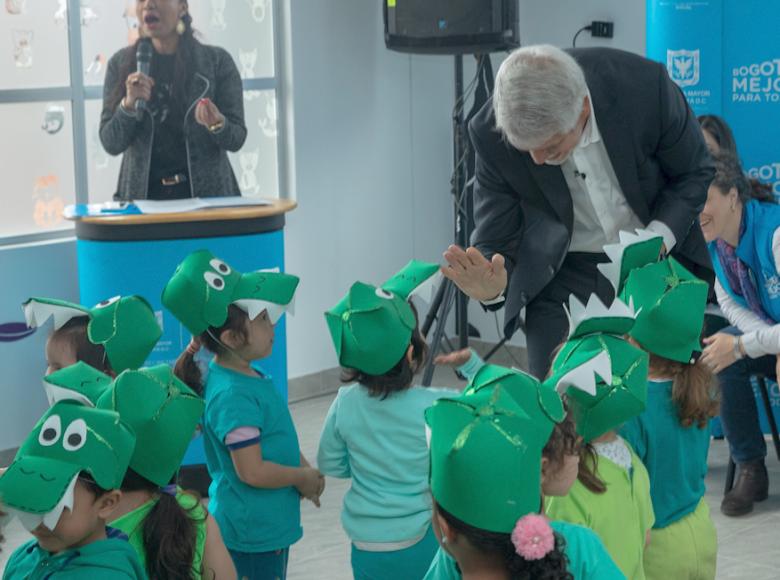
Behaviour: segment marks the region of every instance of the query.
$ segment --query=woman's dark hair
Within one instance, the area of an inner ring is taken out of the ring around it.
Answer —
[[[417,311],[413,304],[409,302],[415,317],[415,324],[410,343],[412,347],[412,363],[407,360],[406,351],[395,366],[382,375],[372,375],[356,369],[342,367],[340,378],[342,382],[348,383],[357,382],[367,388],[370,396],[379,398],[383,400],[395,392],[402,391],[412,386],[415,374],[424,366],[428,353],[428,346],[419,329],[418,316]]]
[[[711,135],[718,145],[720,152],[725,152],[730,153],[736,156],[737,152],[736,143],[730,128],[723,118],[715,115],[702,115],[697,118],[701,128]]]
[[[90,320],[85,316],[78,316],[71,319],[58,329],[53,332],[49,339],[56,341],[62,340],[73,346],[76,359],[89,365],[104,373],[115,376],[114,372],[108,359],[103,345],[93,343],[89,340],[87,328]]]
[[[503,560],[512,580],[574,580],[574,576],[568,571],[568,559],[564,551],[565,547],[565,539],[558,533],[554,531],[555,547],[545,557],[538,560],[527,560],[518,554],[509,533],[501,533],[484,530],[467,524],[446,511],[437,503],[434,510],[460,535],[464,536],[472,547],[483,554],[493,555]]]
[[[229,330],[242,340],[247,340],[247,324],[249,320],[248,315],[232,303],[228,308],[228,313],[225,323],[219,327],[211,327],[196,338],[206,349],[217,355],[225,354],[228,350],[219,340],[220,335],[225,331]],[[195,359],[195,354],[189,350],[185,350],[176,361],[174,368],[174,374],[195,392],[202,396],[203,392],[203,380],[202,373]]]
[[[182,507],[175,496],[160,492],[156,484],[144,478],[132,469],[128,469],[121,487],[122,491],[147,491],[155,494],[159,493],[159,499],[144,520],[142,530],[143,544],[146,557],[146,568],[150,579],[190,580],[198,575],[193,565],[196,552],[197,524],[206,518],[199,518],[193,512],[199,507],[200,497],[196,494],[188,491],[196,500],[192,508],[188,510]]]
[[[193,47],[198,44],[192,25],[192,18],[188,10],[181,19],[185,26],[185,31],[180,35],[175,56],[173,83],[173,100],[176,106],[186,109],[186,101],[193,65]],[[138,43],[143,39],[139,38],[130,50],[126,51],[120,64],[116,84],[111,93],[107,103],[110,110],[114,111],[126,94],[125,82],[129,74],[137,69],[136,55]],[[179,1],[188,4],[186,0]]]
[[[711,184],[716,187],[725,195],[729,193],[732,188],[736,189],[740,201],[744,204],[752,200],[756,200],[761,202],[776,203],[777,201],[772,193],[771,186],[754,179],[749,179],[745,173],[738,158],[733,153],[724,152],[714,157],[716,174]]]

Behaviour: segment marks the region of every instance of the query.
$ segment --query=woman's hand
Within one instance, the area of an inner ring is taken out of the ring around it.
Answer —
[[[122,102],[122,106],[129,111],[134,111],[138,98],[148,102],[151,100],[152,92],[154,85],[154,79],[140,72],[133,72],[126,78],[126,95]]]
[[[738,337],[725,333],[716,333],[715,335],[705,338],[703,341],[706,346],[703,351],[701,361],[714,373],[718,373],[732,365],[736,360],[734,347]]]
[[[454,282],[458,288],[471,298],[482,302],[497,298],[505,289],[507,285],[507,273],[503,256],[495,254],[490,262],[475,248],[471,247],[465,250],[452,244],[443,254],[449,265],[441,267],[441,271],[446,277]]]
[[[453,351],[449,353],[438,355],[434,360],[434,364],[441,366],[460,367],[470,360],[471,356],[471,348],[466,348],[461,350]]]
[[[204,98],[199,101],[195,109],[195,118],[197,122],[205,127],[210,131],[215,131],[222,127],[225,122],[225,118],[214,103],[209,98]]]

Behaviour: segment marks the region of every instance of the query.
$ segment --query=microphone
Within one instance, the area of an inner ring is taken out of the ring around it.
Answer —
[[[575,177],[584,180],[586,179],[586,174],[583,172],[578,171],[580,170],[575,169],[574,174]]]
[[[150,75],[150,68],[153,51],[150,39],[145,38],[140,40],[137,46],[136,58],[137,62],[137,71],[148,76]],[[135,103],[136,116],[140,119],[147,107],[147,102],[142,99],[137,99]]]

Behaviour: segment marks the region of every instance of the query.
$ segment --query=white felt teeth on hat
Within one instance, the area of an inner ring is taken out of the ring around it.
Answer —
[[[633,233],[625,231],[619,231],[619,243],[606,245],[602,248],[611,262],[598,264],[597,267],[602,274],[610,283],[617,292],[621,283],[621,278],[622,260],[626,249],[631,246],[651,240],[655,238],[663,238],[659,234],[643,229],[638,229]]]
[[[63,496],[55,507],[43,516],[42,524],[50,530],[54,530],[63,512],[66,508],[72,511],[74,500],[74,490],[76,482],[78,478],[78,474],[75,474],[71,481]]]
[[[605,384],[611,384],[612,380],[612,369],[611,360],[607,351],[601,351],[600,353],[586,362],[574,368],[558,378],[555,386],[556,390],[559,394],[563,394],[568,388],[572,387],[587,393],[592,396],[596,396],[596,379],[597,375]]]
[[[232,303],[245,312],[246,312],[250,320],[254,320],[258,316],[266,309],[270,320],[272,324],[276,324],[283,314],[288,311],[292,314],[294,310],[294,305],[295,297],[287,305],[279,304],[267,301],[252,299],[241,299]]]
[[[95,406],[91,400],[83,394],[76,391],[52,384],[44,380],[43,384],[50,407],[51,406],[60,401],[66,400],[75,401],[87,407],[93,407]]]
[[[409,295],[409,300],[413,296],[419,297],[424,303],[429,304],[432,302],[435,291],[444,276],[439,269],[437,271],[415,288]]]
[[[596,294],[591,294],[586,305],[584,305],[572,294],[569,300],[569,304],[568,309],[564,304],[564,310],[567,316],[569,324],[569,338],[573,335],[581,324],[591,319],[598,318],[628,318],[635,319],[636,315],[633,306],[633,300],[627,305],[619,299],[614,300],[610,307],[606,307]]]
[[[46,514],[39,514],[27,512],[8,507],[5,507],[9,514],[17,517],[27,531],[32,532],[42,524],[50,530],[55,528],[63,512],[66,508],[72,511],[73,507],[75,485],[78,478],[78,473],[73,477],[64,495],[55,507]]]
[[[31,328],[36,328],[44,324],[52,315],[54,319],[54,330],[57,330],[73,318],[81,316],[88,316],[87,312],[83,310],[31,300],[23,305],[23,309],[27,326]]]

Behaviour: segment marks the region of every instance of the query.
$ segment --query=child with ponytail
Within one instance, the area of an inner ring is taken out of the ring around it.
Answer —
[[[209,507],[218,524],[239,576],[260,580],[285,578],[290,546],[301,538],[300,499],[305,497],[319,507],[319,497],[324,488],[324,479],[318,470],[311,467],[301,453],[297,435],[287,404],[270,378],[254,364],[272,353],[274,338],[274,326],[291,303],[298,284],[298,277],[276,272],[256,272],[241,274],[205,249],[189,255],[179,266],[163,291],[162,302],[195,338],[177,362],[175,372],[197,392],[203,393],[205,404],[202,426],[207,465],[212,481],[209,491]],[[215,355],[204,384],[193,358],[201,344]]]
[[[709,423],[718,410],[716,386],[710,373],[696,355],[701,351],[700,341],[708,292],[707,283],[695,277],[673,258],[658,261],[652,254],[660,250],[661,238],[639,234],[626,239],[614,252],[622,274],[612,278],[621,299],[632,302],[637,310],[636,322],[629,332],[631,342],[649,353],[648,396],[646,410],[626,423],[619,433],[633,448],[647,468],[651,485],[651,497],[656,518],[644,557],[644,571],[647,580],[665,580],[669,578],[686,578],[692,580],[709,580],[715,577],[717,550],[716,532],[704,496],[710,433]]]

